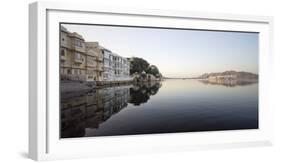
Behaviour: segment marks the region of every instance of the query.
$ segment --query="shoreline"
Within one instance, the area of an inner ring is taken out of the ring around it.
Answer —
[[[124,81],[99,81],[95,83],[93,82],[75,81],[60,81],[60,93],[64,94],[71,93],[79,92],[83,92],[85,93],[95,89],[99,89],[112,87],[117,86],[122,86],[147,83],[160,82],[164,80],[154,80],[137,82],[133,80],[126,80]]]

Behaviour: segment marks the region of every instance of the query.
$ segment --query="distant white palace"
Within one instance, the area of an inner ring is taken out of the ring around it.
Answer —
[[[86,42],[82,36],[75,32],[72,33],[62,26],[61,25],[60,36],[60,68],[61,80],[78,81],[83,81],[110,82],[116,82],[131,81],[132,79],[130,76],[130,62],[128,59],[121,56],[104,47],[100,46],[98,42]]]

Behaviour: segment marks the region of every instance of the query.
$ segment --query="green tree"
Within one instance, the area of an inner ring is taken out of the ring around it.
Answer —
[[[145,60],[141,58],[134,57],[129,60],[131,61],[130,64],[131,64],[130,69],[130,75],[131,75],[137,72],[138,74],[139,72],[139,74],[148,69],[149,65],[149,63]]]
[[[158,66],[152,65],[151,66],[150,65],[146,71],[146,73],[151,74],[158,78],[159,76],[160,78],[160,73],[158,68],[156,67]]]

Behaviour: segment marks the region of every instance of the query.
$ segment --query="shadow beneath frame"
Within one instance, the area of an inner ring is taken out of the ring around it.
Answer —
[[[28,159],[29,157],[27,152],[21,151],[23,152],[19,152],[19,155],[24,158]]]

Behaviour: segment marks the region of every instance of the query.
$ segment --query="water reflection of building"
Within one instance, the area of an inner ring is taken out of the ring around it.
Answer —
[[[93,92],[81,95],[79,95],[61,99],[61,138],[70,137],[80,137],[85,136],[85,128],[99,128],[99,125],[108,119],[113,115],[117,113],[128,105],[128,101],[130,92],[129,90],[129,86],[120,86],[118,87],[110,87],[101,89],[97,89]]]
[[[61,138],[82,137],[86,135],[86,128],[94,129],[98,129],[103,122],[107,121],[111,117],[120,111],[128,106],[128,103],[135,105],[139,105],[148,101],[150,97],[156,94],[161,86],[161,83],[157,82],[150,82],[136,85],[127,85],[111,87],[108,87],[100,89],[96,89],[92,92],[85,94],[86,93],[61,95]]]

